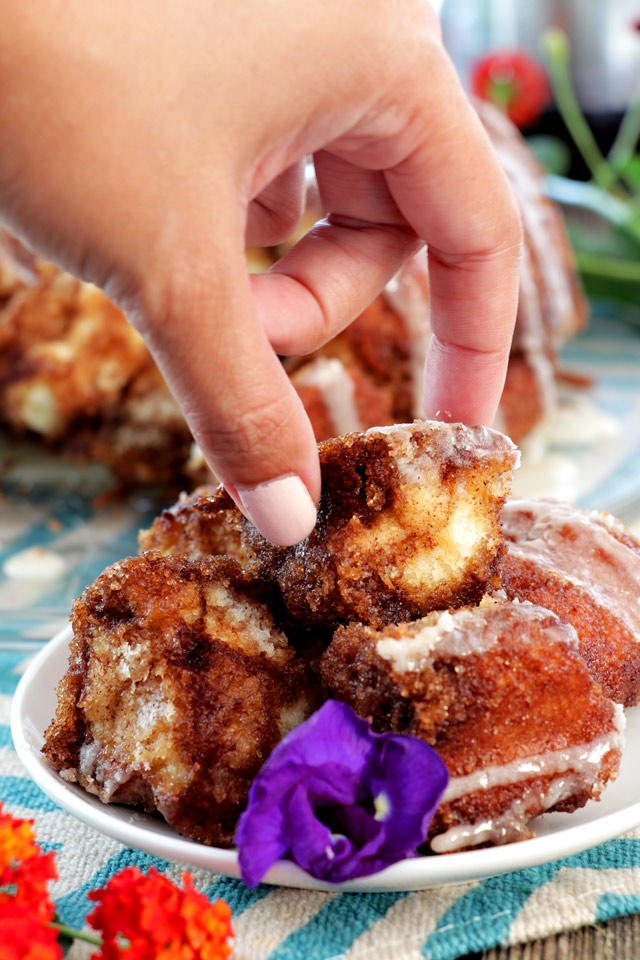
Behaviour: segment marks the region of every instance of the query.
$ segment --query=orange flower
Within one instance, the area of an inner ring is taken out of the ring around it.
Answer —
[[[54,907],[48,895],[48,881],[57,877],[53,853],[43,854],[40,847],[36,844],[31,821],[19,820],[4,812],[0,803],[0,960],[59,960],[63,955],[57,941],[57,932],[49,925],[54,918]]]
[[[537,120],[550,99],[550,88],[545,70],[537,61],[522,51],[493,52],[477,61],[473,66],[471,76],[471,91],[480,98],[492,102],[505,112],[511,121],[519,127],[524,127]]]
[[[99,903],[88,919],[90,924],[102,933],[103,946],[93,960],[226,960],[231,954],[229,939],[232,935],[230,907],[221,899],[212,905],[204,895],[195,890],[189,873],[183,875],[184,888],[181,889],[152,867],[146,877],[135,867],[130,867],[113,876],[105,888],[90,893],[89,898]]]
[[[0,905],[0,960],[62,960],[62,951],[58,941],[57,930],[42,921],[28,904],[14,902],[5,902]]]

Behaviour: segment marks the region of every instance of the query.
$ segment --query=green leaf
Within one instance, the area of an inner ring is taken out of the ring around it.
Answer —
[[[621,173],[629,184],[632,185],[636,192],[640,193],[640,154],[634,154],[621,169],[620,173]]]

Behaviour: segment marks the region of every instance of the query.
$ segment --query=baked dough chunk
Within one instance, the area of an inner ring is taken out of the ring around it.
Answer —
[[[405,732],[424,739],[438,751],[450,772],[450,781],[430,829],[429,840],[433,852],[449,852],[475,846],[504,843],[532,836],[528,822],[547,810],[571,811],[598,797],[607,782],[616,775],[620,761],[624,723],[622,707],[606,698],[591,678],[579,653],[574,629],[543,608],[530,604],[486,599],[480,606],[432,613],[420,621],[376,630],[356,623],[339,629],[321,661],[322,678],[333,696],[348,703],[378,731]]]
[[[247,523],[246,531],[263,576],[279,585],[290,618],[307,629],[330,628],[355,620],[375,625],[413,619],[435,609],[478,601],[496,574],[502,550],[499,516],[519,454],[510,439],[488,428],[424,421],[418,421],[333,439],[319,445],[322,476],[322,488],[317,525],[308,538],[294,547],[280,548],[268,543]]]
[[[158,810],[177,831],[202,843],[230,845],[251,781],[281,737],[308,716],[315,704],[308,692],[305,669],[274,622],[257,585],[248,581],[234,561],[218,559],[202,562],[147,554],[119,562],[106,570],[75,603],[72,616],[73,634],[69,668],[59,687],[57,713],[45,735],[45,755],[65,780],[76,782],[103,801],[142,805],[147,811]]]
[[[362,431],[372,427],[393,424],[396,419],[392,412],[390,402],[384,390],[376,384],[370,376],[351,363],[345,363],[339,358],[319,355],[298,368],[291,375],[291,380],[304,406],[313,428],[316,439],[322,441],[348,433]]]
[[[246,532],[247,522],[223,487],[201,486],[189,495],[183,494],[177,503],[157,517],[150,528],[139,532],[138,539],[140,550],[156,550],[165,555],[183,556],[192,559],[200,559],[212,556],[225,555],[237,560],[244,568],[251,568],[255,561],[255,555],[247,540]]]
[[[609,514],[583,510],[569,503],[530,499],[514,499],[506,504],[502,517],[507,546],[501,576],[503,586],[508,596],[536,602],[555,612],[562,620],[572,624],[577,631],[581,653],[590,671],[609,697],[628,706],[638,703],[640,695],[640,544],[622,524]]]
[[[119,310],[93,285],[82,282],[35,256],[15,238],[0,229],[0,427],[17,436],[35,437],[82,462],[100,461],[109,467],[123,484],[173,483],[181,477],[189,477],[190,483],[203,482],[211,476],[204,463],[194,466],[190,460],[193,440],[183,416],[141,338]]]

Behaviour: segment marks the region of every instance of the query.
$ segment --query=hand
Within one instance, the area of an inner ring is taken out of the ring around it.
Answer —
[[[467,102],[441,44],[437,19],[427,0],[323,0],[322,4],[290,0],[161,0],[42,0],[37,4],[0,0],[3,28],[0,38],[0,212],[36,248],[78,275],[99,284],[120,305],[145,338],[212,469],[258,528],[275,543],[292,544],[310,533],[321,486],[316,445],[306,414],[276,355],[313,351],[352,321],[423,241],[429,244],[432,340],[427,361],[425,411],[441,419],[491,423],[501,394],[516,308],[520,230],[515,204],[482,127]],[[323,205],[330,213],[265,276],[248,277],[244,247],[279,242],[299,220],[302,198],[301,162],[313,153]]]

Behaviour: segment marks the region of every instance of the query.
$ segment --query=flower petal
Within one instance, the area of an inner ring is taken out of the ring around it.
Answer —
[[[290,762],[312,763],[316,768],[332,762],[346,764],[356,775],[364,769],[370,748],[370,730],[366,721],[361,719],[348,705],[335,701],[329,700],[306,721],[287,734],[275,748],[265,764],[268,768],[285,759]]]
[[[337,883],[374,873],[407,856],[414,856],[427,834],[428,826],[449,778],[444,763],[433,749],[415,737],[398,734],[377,734],[347,705],[328,700],[318,712],[284,738],[272,753],[251,786],[247,808],[240,819],[236,835],[242,877],[249,886],[255,886],[278,859],[287,856],[316,878]]]
[[[422,844],[426,838],[428,827],[448,783],[448,771],[440,756],[424,742],[404,735],[387,735],[385,739],[378,739],[376,746],[381,772],[365,780],[365,784],[374,797],[383,792],[389,805],[389,811],[385,819],[387,837],[384,852],[401,851],[408,853]]]

